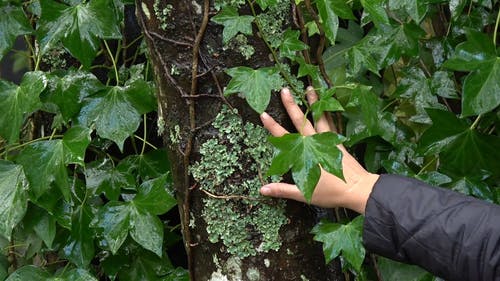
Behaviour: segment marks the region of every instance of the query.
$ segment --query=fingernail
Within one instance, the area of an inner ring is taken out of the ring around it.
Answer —
[[[269,114],[268,114],[265,112],[263,112],[260,116],[260,118],[264,119],[268,119],[270,117]]]
[[[285,88],[282,89],[281,92],[282,95],[290,95],[290,90],[289,89],[285,87]]]
[[[260,190],[260,193],[263,195],[267,196],[271,194],[271,188],[267,186],[263,186]]]
[[[308,86],[306,90],[308,92],[314,91],[314,88],[312,86]]]

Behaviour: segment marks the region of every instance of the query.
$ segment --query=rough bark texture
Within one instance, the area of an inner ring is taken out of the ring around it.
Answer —
[[[326,267],[320,244],[314,242],[309,232],[317,220],[317,213],[313,208],[294,202],[286,202],[286,214],[288,221],[280,230],[281,246],[277,251],[272,250],[245,257],[234,257],[221,242],[213,243],[208,240],[207,224],[201,217],[206,199],[210,196],[199,188],[189,170],[192,165],[201,159],[200,148],[204,142],[219,133],[211,124],[224,105],[228,104],[237,109],[244,122],[259,123],[258,116],[243,100],[237,97],[226,100],[222,94],[222,87],[227,84],[229,77],[224,73],[224,69],[244,65],[254,68],[272,65],[266,45],[257,37],[250,37],[249,42],[255,49],[255,55],[247,62],[240,53],[232,49],[224,50],[221,36],[223,28],[207,19],[215,14],[214,5],[207,0],[187,1],[171,0],[167,1],[137,0],[137,12],[138,20],[143,29],[153,65],[158,87],[159,113],[165,123],[165,142],[170,151],[169,156],[172,164],[174,184],[177,194],[186,250],[188,254],[191,280],[201,281],[210,280],[343,280],[337,262]],[[275,94],[267,111],[279,121],[287,122],[287,116]],[[241,174],[231,176],[233,181],[240,181],[257,175]],[[167,7],[170,12],[166,14],[169,22],[162,20],[158,12]],[[253,210],[240,210],[250,215]],[[190,226],[190,220],[195,223]],[[214,171],[219,167],[213,167]]]

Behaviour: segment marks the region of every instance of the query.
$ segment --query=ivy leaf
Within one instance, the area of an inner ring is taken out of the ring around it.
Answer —
[[[479,199],[489,201],[489,202],[498,204],[498,200],[499,198],[496,192],[495,193],[495,188],[490,187],[485,182],[485,176],[471,176],[469,177],[463,177],[454,182],[452,186],[453,190],[472,196],[479,198]]]
[[[457,94],[454,82],[451,78],[451,73],[444,71],[437,71],[433,73],[431,84],[431,90],[433,94],[446,98],[453,99],[457,99],[459,98]]]
[[[449,8],[452,15],[452,17],[454,21],[458,20],[459,16],[461,15],[463,10],[468,2],[467,0],[450,0],[449,3]]]
[[[131,155],[122,160],[117,167],[117,170],[125,174],[138,174],[143,182],[144,181],[162,176],[170,171],[170,163],[168,159],[166,149],[157,149],[142,155]]]
[[[500,138],[492,135],[484,135],[469,127],[466,121],[458,119],[452,112],[433,109],[426,110],[432,120],[433,125],[425,131],[420,140],[419,151],[427,155],[436,154],[440,155],[441,168],[457,176],[473,176],[478,174],[483,170],[489,171],[495,175],[500,175],[500,163],[495,159],[500,159]]]
[[[345,107],[346,112],[344,113],[350,118],[346,128],[348,139],[347,145],[352,145],[363,139],[373,136],[380,136],[385,140],[395,145],[395,139],[396,131],[395,124],[396,120],[394,115],[388,112],[381,112],[379,107],[380,101],[378,97],[371,91],[371,87],[360,85],[353,90],[348,103]]]
[[[360,271],[365,255],[365,250],[362,244],[362,229],[364,220],[363,216],[358,216],[349,223],[344,225],[336,223],[330,223],[322,221],[315,226],[311,232],[315,235],[313,240],[323,242],[323,249],[326,262],[328,263],[335,258],[342,252],[342,255],[345,259],[356,271]]]
[[[41,53],[45,53],[55,45],[60,40],[71,54],[75,57],[87,68],[90,66],[97,52],[100,48],[100,39],[117,39],[121,38],[121,34],[116,9],[112,1],[102,0],[97,0],[79,3],[73,6],[69,6],[52,0],[40,0],[41,8],[42,12],[37,31],[41,49]]]
[[[337,33],[339,26],[339,20],[337,15],[334,10],[334,1],[322,0],[318,0],[316,3],[320,18],[323,24],[324,32],[325,30],[325,35],[328,39],[332,45],[335,45],[335,41]],[[335,1],[338,2],[340,1]]]
[[[497,82],[500,81],[500,57],[497,57],[495,60],[485,64],[475,71],[470,74],[465,80],[463,86],[462,111],[462,116],[480,115],[488,112],[500,105],[500,84]]]
[[[425,108],[431,108],[446,109],[446,107],[439,103],[437,96],[432,93],[431,87],[433,82],[432,78],[428,79],[420,68],[413,67],[408,69],[404,69],[402,72],[401,79],[395,92],[395,95],[410,101],[411,106],[415,108],[415,114],[408,119],[413,122],[425,124],[430,124],[431,121],[426,112]]]
[[[414,265],[410,265],[401,263],[379,256],[377,259],[377,263],[381,276],[384,281],[398,281],[402,280],[411,281],[429,281],[433,280],[432,275],[419,267]]]
[[[25,266],[18,269],[8,277],[5,281],[24,281],[28,280],[33,281],[45,281],[50,280],[50,274],[44,270],[38,267],[30,265],[26,266]]]
[[[364,9],[369,13],[370,17],[370,18],[377,27],[379,27],[384,24],[389,24],[389,18],[384,8],[386,0],[361,0],[361,3]]]
[[[67,123],[74,118],[80,111],[83,99],[104,89],[104,85],[91,73],[71,70],[68,72],[58,73],[50,77],[50,84],[54,85],[46,94],[42,94],[42,101],[48,103],[55,104],[60,112],[53,112],[55,113],[60,113],[64,121]]]
[[[99,136],[112,140],[117,144],[120,150],[123,150],[124,141],[138,129],[140,121],[141,114],[145,113],[146,109],[152,109],[148,106],[151,95],[150,87],[143,89],[141,81],[124,87],[119,86],[109,87],[97,94],[86,98],[83,106],[78,117],[79,123],[84,126],[89,127],[94,123]]]
[[[500,81],[500,57],[497,57],[495,46],[489,36],[480,32],[467,31],[467,41],[458,45],[453,56],[449,60],[444,63],[444,67],[459,71],[472,71],[466,78],[463,85],[462,112],[462,116],[480,115],[490,111],[500,105],[500,86],[497,81]]]
[[[98,281],[98,279],[91,274],[86,270],[82,268],[75,268],[64,273],[62,276],[50,279],[49,281],[61,281],[59,280],[66,281]]]
[[[166,177],[145,183],[141,186],[140,191],[132,201],[126,202],[111,201],[101,208],[92,222],[92,224],[107,242],[112,253],[116,254],[129,233],[132,238],[143,247],[161,257],[162,255],[163,226],[159,218],[155,214],[162,213],[175,205],[173,197],[164,190],[166,181]],[[155,202],[147,202],[152,199]],[[165,206],[155,204],[165,204]],[[160,198],[153,198],[156,196]]]
[[[421,22],[427,13],[429,5],[428,1],[416,0],[389,0],[388,5],[389,3],[389,9],[394,10],[400,9],[404,9],[409,16],[417,23]]]
[[[188,279],[170,279],[171,274],[175,276],[177,270],[173,270],[173,267],[167,255],[163,255],[161,258],[149,252],[141,250],[133,252],[132,258],[124,268],[118,272],[118,279],[124,281],[148,280],[177,281],[188,281]]]
[[[90,227],[93,215],[88,205],[78,206],[72,216],[71,233],[63,249],[64,254],[68,260],[69,260],[74,264],[80,267],[88,267],[95,254],[94,242],[93,238],[94,234]]]
[[[451,58],[445,62],[443,66],[458,71],[471,71],[476,70],[485,64],[493,62],[497,59],[495,46],[489,36],[483,33],[468,30],[466,34],[467,40],[468,41],[458,44]]]
[[[16,160],[16,162],[22,165],[25,171],[28,180],[30,184],[30,191],[33,199],[37,199],[50,189],[52,183],[54,182],[68,201],[70,196],[64,151],[64,146],[62,140],[50,140],[48,141],[42,141],[26,146],[20,153]]]
[[[144,182],[138,189],[138,193],[133,201],[136,206],[141,209],[153,214],[158,215],[164,214],[168,211],[173,207],[177,205],[177,202],[173,195],[169,193],[167,188],[168,180],[168,175],[163,175],[161,177]]]
[[[35,205],[30,205],[30,208],[27,213],[23,221],[24,225],[29,229],[33,229],[37,236],[41,238],[45,244],[49,249],[52,249],[52,245],[55,238],[56,232],[56,219],[50,214],[45,210],[40,208]]]
[[[342,179],[343,179],[342,164],[342,152],[336,147],[345,139],[339,135],[329,132],[307,136],[303,136],[299,134],[287,134],[281,137],[270,137],[269,140],[279,151],[277,156],[273,159],[272,163],[267,173],[269,175],[282,175],[291,169],[293,178],[298,187],[304,195],[308,202],[310,201],[316,185],[319,180],[321,170],[320,167]]]
[[[320,99],[316,102],[311,105],[311,108],[315,122],[317,122],[324,112],[329,112],[342,111],[344,110],[342,106],[339,101],[332,97],[336,89],[334,88],[328,90],[324,93],[320,94]]]
[[[0,5],[0,61],[6,53],[11,49],[15,41],[18,36],[32,33],[32,28],[28,20],[25,15],[21,6],[14,5],[8,1],[3,1]]]
[[[277,88],[277,81],[281,80],[277,70],[273,67],[261,68],[255,70],[248,67],[243,66],[227,69],[226,73],[232,77],[223,94],[228,95],[238,93],[244,95],[249,105],[259,114],[264,112],[270,101],[271,91]]]
[[[267,7],[276,5],[277,3],[278,5],[278,0],[256,0],[257,4],[261,7],[262,10],[266,10],[267,8]]]
[[[285,57],[292,59],[296,57],[296,52],[304,50],[309,48],[309,46],[297,38],[300,36],[300,31],[296,30],[287,29],[284,33],[283,35],[283,39],[279,47],[280,52],[280,56]]]
[[[87,188],[94,190],[95,194],[104,193],[109,200],[114,201],[118,201],[122,188],[127,189],[135,189],[135,179],[131,173],[114,168],[111,162],[107,160],[102,162],[100,161],[94,162],[88,165],[85,170],[85,176]]]
[[[8,161],[0,160],[0,204],[3,208],[0,208],[0,217],[2,218],[0,221],[0,234],[10,241],[12,230],[22,219],[26,213],[28,196],[27,192],[28,188],[28,182],[21,166],[20,165],[16,165]]]
[[[111,201],[99,209],[98,213],[92,221],[92,227],[96,228],[98,234],[102,236],[107,243],[108,246],[113,255],[115,255],[127,237],[130,226],[130,205],[126,203],[115,201]]]
[[[224,26],[223,35],[223,43],[226,44],[235,36],[240,32],[246,35],[252,35],[252,22],[254,21],[254,17],[249,15],[239,16],[237,8],[230,6],[226,6],[215,16],[212,19],[213,22],[220,24]]]
[[[73,126],[67,131],[65,133],[62,141],[64,149],[65,163],[68,164],[78,164],[85,167],[84,159],[86,150],[91,141],[91,130],[87,128],[79,126]]]
[[[158,217],[150,213],[145,211],[139,207],[131,209],[130,222],[130,236],[138,243],[143,247],[148,250],[154,253],[159,257],[163,256],[162,255],[163,231],[163,225]]]
[[[25,74],[21,83],[19,86],[6,81],[0,80],[0,112],[2,112],[0,119],[0,135],[10,143],[14,143],[18,141],[21,128],[26,116],[35,111],[38,110],[41,105],[39,95],[45,88],[47,84],[44,72],[29,72]]]

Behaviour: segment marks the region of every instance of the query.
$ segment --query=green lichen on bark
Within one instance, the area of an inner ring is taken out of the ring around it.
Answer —
[[[201,159],[190,167],[190,171],[194,178],[199,184],[200,189],[220,198],[208,197],[202,200],[204,205],[202,216],[207,226],[208,238],[211,243],[221,242],[227,247],[227,252],[240,258],[251,256],[272,250],[278,250],[282,244],[279,234],[280,227],[288,222],[285,213],[285,202],[281,200],[274,200],[262,197],[259,193],[260,186],[269,180],[263,177],[269,166],[272,158],[273,150],[266,140],[268,134],[262,127],[249,123],[244,123],[235,110],[224,107],[212,123],[213,128],[217,131],[217,135],[205,141],[200,148]]]
[[[153,7],[155,15],[159,22],[159,25],[162,30],[167,30],[169,27],[169,19],[171,16],[171,12],[172,14],[173,6],[170,4],[166,4],[163,8],[160,0],[155,0],[154,3]]]

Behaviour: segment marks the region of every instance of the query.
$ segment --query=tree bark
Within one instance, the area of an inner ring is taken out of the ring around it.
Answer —
[[[191,280],[344,280],[338,262],[326,266],[320,244],[314,242],[309,231],[317,221],[317,212],[311,207],[295,202],[282,203],[275,200],[258,199],[253,203],[255,191],[246,191],[243,195],[225,194],[222,188],[215,186],[216,193],[205,189],[193,174],[192,169],[210,156],[202,154],[208,140],[216,140],[219,145],[225,145],[225,151],[232,153],[235,147],[246,147],[246,144],[225,142],[220,134],[223,129],[214,127],[216,117],[227,108],[236,108],[243,124],[259,124],[258,116],[242,99],[235,97],[226,99],[221,91],[230,78],[224,74],[224,69],[243,65],[254,68],[272,65],[269,52],[264,42],[256,36],[247,38],[255,50],[255,55],[248,62],[237,50],[224,48],[222,41],[222,27],[209,20],[216,12],[210,0],[184,1],[172,0],[168,1],[136,0],[137,16],[146,40],[158,88],[159,116],[159,130],[164,132],[164,142],[168,146],[174,182],[182,224],[182,231],[187,253]],[[211,239],[207,214],[207,202],[223,202],[223,206],[239,214],[234,221],[227,217],[227,224],[250,218],[257,212],[269,207],[258,204],[285,206],[286,223],[279,228],[280,247],[262,250],[264,236],[257,229],[259,224],[247,225],[240,230],[248,239],[240,243],[248,243],[253,246],[248,255],[232,251],[230,246],[222,239]],[[243,183],[250,178],[257,177],[256,172],[246,171],[247,165],[253,165],[251,157],[243,156],[242,169],[225,178],[225,185],[229,180],[232,186]],[[268,112],[279,121],[289,125],[288,118],[277,97],[273,96]],[[216,175],[223,167],[212,167],[213,171],[207,171]]]

